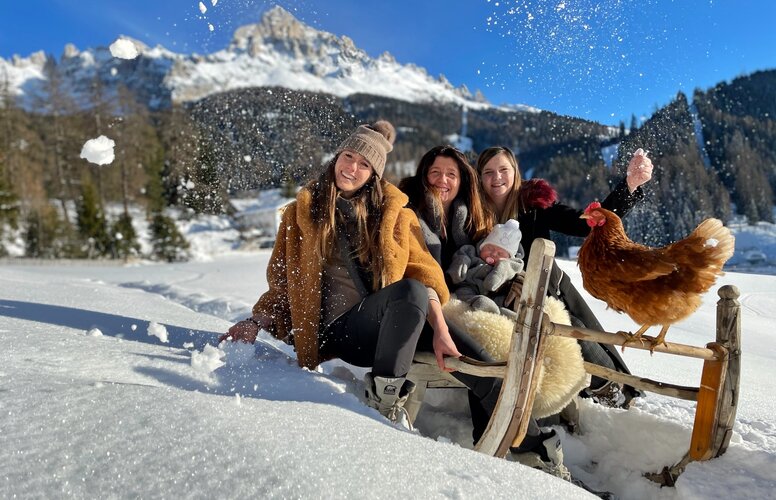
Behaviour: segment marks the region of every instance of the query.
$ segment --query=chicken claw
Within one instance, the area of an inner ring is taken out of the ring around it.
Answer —
[[[642,348],[645,344],[646,339],[642,337],[644,333],[651,325],[643,325],[634,333],[627,332],[623,331],[618,331],[617,334],[622,335],[625,339],[622,345],[621,352],[623,352],[626,347],[637,342],[639,343]],[[647,340],[652,338],[647,336]]]

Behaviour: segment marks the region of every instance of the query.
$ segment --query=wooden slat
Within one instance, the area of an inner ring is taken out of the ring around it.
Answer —
[[[638,389],[680,399],[692,401],[697,401],[697,397],[699,390],[697,387],[689,387],[670,384],[636,376],[620,372],[598,365],[588,362],[584,362],[584,366],[587,373],[596,376],[622,384],[629,385]]]
[[[603,332],[580,327],[568,326],[553,323],[547,334],[595,342],[621,346],[626,342],[625,336],[617,333]],[[707,348],[674,343],[669,342],[664,345],[655,346],[654,352],[658,352],[695,358],[706,360],[711,360],[716,359],[717,353]],[[625,347],[629,348],[647,350],[651,350],[648,342],[646,345],[630,344]]]
[[[520,299],[515,308],[518,317],[508,353],[508,365],[497,404],[484,434],[475,446],[476,451],[503,458],[514,441],[522,441],[526,431],[534,400],[536,384],[535,370],[537,362],[542,356],[544,345],[541,329],[543,313],[543,306],[547,291],[547,285],[556,245],[548,240],[537,238],[532,245]]]
[[[494,377],[503,378],[505,373],[507,364],[505,361],[501,362],[486,363],[477,361],[464,356],[459,359],[449,357],[445,359],[445,366],[459,372],[482,377]],[[435,356],[432,353],[422,352],[415,353],[414,362],[421,363],[432,367],[431,370],[436,370],[437,373],[442,373],[438,368]]]

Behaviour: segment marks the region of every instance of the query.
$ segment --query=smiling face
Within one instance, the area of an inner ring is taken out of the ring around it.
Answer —
[[[482,187],[484,191],[495,205],[500,208],[504,203],[512,190],[515,182],[515,169],[505,154],[501,153],[490,159],[482,168],[480,174]]]
[[[458,194],[461,181],[461,175],[457,162],[451,158],[438,156],[429,168],[427,173],[426,180],[429,185],[434,187],[439,193],[445,213],[448,213],[449,208]]]
[[[345,149],[339,155],[334,167],[335,182],[343,197],[349,198],[369,181],[374,171],[372,167],[363,155],[349,149]]]

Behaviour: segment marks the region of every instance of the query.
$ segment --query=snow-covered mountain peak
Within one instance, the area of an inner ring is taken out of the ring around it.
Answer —
[[[167,106],[172,102],[190,102],[218,93],[240,88],[274,86],[333,94],[342,97],[357,93],[378,95],[411,102],[443,102],[477,108],[490,106],[479,91],[475,96],[464,86],[456,87],[442,75],[435,79],[423,68],[411,63],[401,64],[388,51],[374,58],[358,47],[352,39],[316,29],[302,22],[282,7],[277,6],[265,12],[258,23],[242,26],[236,30],[228,47],[209,55],[177,54],[160,46],[150,49],[144,42],[122,35],[137,45],[140,56],[132,62],[113,58],[106,47],[80,50],[72,44],[66,45],[59,67],[65,89],[73,94],[74,101],[87,106],[91,100],[88,93],[95,75],[103,80],[106,95],[111,95],[119,83],[123,83],[154,108]],[[43,68],[47,56],[41,52],[24,59],[15,57],[11,63],[0,59],[0,75],[5,72],[14,91],[28,104],[33,93],[44,98],[46,77]]]

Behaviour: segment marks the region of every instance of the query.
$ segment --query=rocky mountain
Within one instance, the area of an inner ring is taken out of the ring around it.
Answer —
[[[491,107],[480,93],[472,94],[465,86],[455,87],[442,76],[434,78],[422,68],[412,64],[400,64],[387,52],[375,59],[357,47],[350,38],[317,30],[301,22],[280,6],[267,10],[258,24],[244,26],[236,30],[228,47],[208,55],[187,55],[175,53],[160,46],[151,48],[139,41],[133,40],[140,54],[136,59],[128,60],[114,58],[106,47],[91,48],[81,51],[69,44],[59,60],[40,52],[24,57],[15,56],[9,60],[0,59],[0,83],[5,81],[27,109],[35,109],[51,92],[51,81],[56,77],[77,106],[89,107],[97,80],[107,96],[114,94],[119,84],[124,84],[152,109],[166,108],[172,103],[192,102],[217,93],[243,88],[276,86],[290,89],[321,92],[343,97],[358,93],[366,93],[411,102],[465,104],[472,109]],[[531,110],[518,105],[517,110]]]

